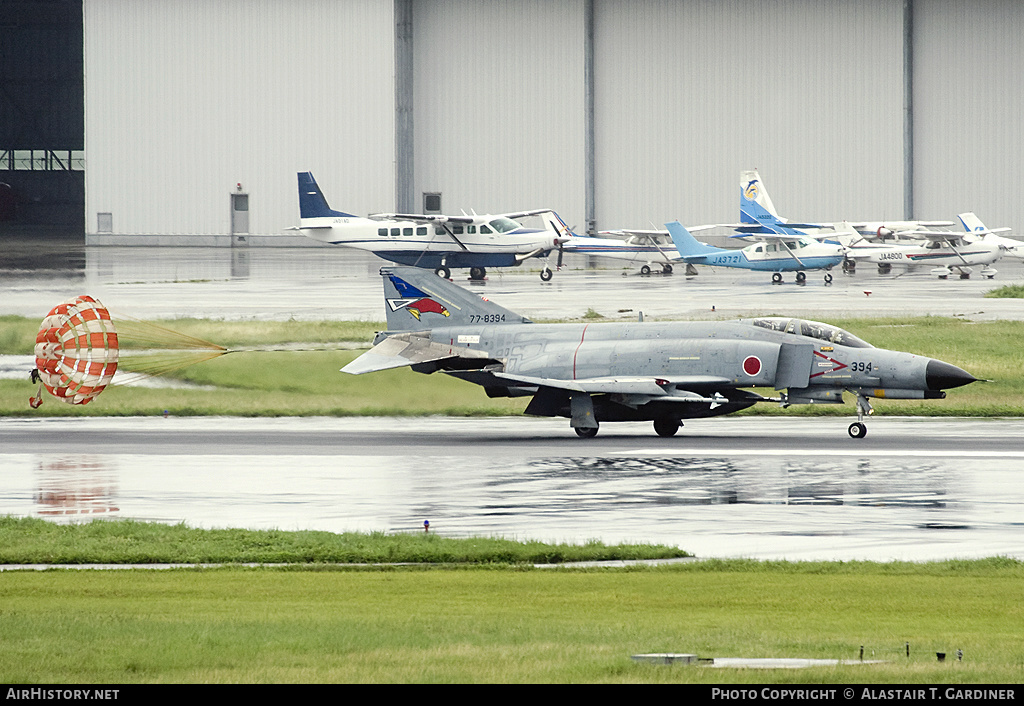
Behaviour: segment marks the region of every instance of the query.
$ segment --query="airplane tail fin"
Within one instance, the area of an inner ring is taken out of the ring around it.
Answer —
[[[487,324],[531,323],[528,319],[489,301],[434,274],[429,270],[412,267],[384,267],[379,271],[383,279],[386,317],[389,332],[410,331],[422,331],[440,327]]]
[[[715,248],[699,242],[691,234],[679,221],[665,224],[682,259],[695,258],[719,252],[719,250]]]
[[[311,172],[298,172],[298,189],[300,212],[300,218],[333,217],[356,217],[351,214],[333,210],[329,206],[327,201],[320,189]]]
[[[972,212],[960,214],[958,217],[966,232],[984,232],[988,230],[977,216]]]
[[[741,222],[759,225],[770,225],[783,223],[770,198],[761,178],[756,170],[741,171],[741,189],[740,210]]]

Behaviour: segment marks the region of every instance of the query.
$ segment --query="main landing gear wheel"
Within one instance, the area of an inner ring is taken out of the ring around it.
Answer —
[[[599,430],[598,427],[574,427],[576,434],[582,438],[592,438],[596,436]]]
[[[651,274],[651,270],[650,266],[645,264],[640,269],[640,274],[644,276],[650,275]]]
[[[445,266],[440,266],[434,270],[436,275],[445,279],[449,279],[451,274],[449,268]]]
[[[857,439],[865,437],[867,433],[866,425],[861,422],[854,422],[849,426],[848,431],[851,438]]]
[[[801,284],[805,283],[806,279],[806,273],[802,272],[797,272],[796,277],[796,282]]]
[[[666,263],[662,265],[662,273],[665,275],[671,275],[673,272],[673,265]]]
[[[481,267],[471,267],[470,270],[470,279],[478,281],[484,280],[486,276],[486,272],[485,268]]]
[[[783,279],[781,273],[772,273],[772,283],[775,284],[781,284]]]
[[[661,437],[671,437],[675,435],[681,425],[680,421],[675,419],[656,419],[653,423],[655,432]]]
[[[542,281],[546,282],[551,280],[553,276],[553,273],[551,269],[546,267],[540,272],[540,277]]]

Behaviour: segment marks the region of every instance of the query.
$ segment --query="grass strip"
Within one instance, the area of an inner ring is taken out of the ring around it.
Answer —
[[[353,350],[317,350],[309,351],[252,351],[235,353],[182,370],[171,379],[187,387],[170,388],[110,387],[90,405],[71,406],[49,398],[38,411],[28,408],[27,398],[36,391],[27,381],[0,380],[0,416],[141,416],[162,414],[164,410],[175,415],[287,416],[416,415],[486,416],[520,414],[527,404],[526,398],[488,398],[479,387],[441,374],[423,375],[404,368],[359,376],[342,374],[338,370],[361,353]],[[1024,349],[1018,343],[1024,336],[1024,321],[974,322],[942,317],[921,317],[912,319],[852,319],[833,322],[879,347],[907,351],[952,363],[991,383],[978,383],[949,391],[946,400],[881,400],[875,405],[876,415],[951,416],[1017,416],[1024,412]],[[325,343],[355,339],[367,342],[379,324],[360,322],[218,322],[185,320],[162,323],[192,335],[238,348],[301,341]],[[1,317],[0,352],[31,354],[37,323],[18,317]],[[853,403],[842,405],[809,405],[784,409],[768,404],[758,405],[742,414],[851,415]],[[225,327],[224,336],[207,327]]]
[[[606,545],[596,540],[581,544],[554,544],[498,538],[451,538],[435,534],[337,533],[322,531],[297,531],[189,528],[183,524],[171,525],[122,520],[60,525],[40,519],[0,517],[0,564],[278,563],[386,563],[471,564],[491,563],[522,564],[672,558],[689,556],[677,547],[657,545]]]
[[[1009,285],[1005,285],[989,291],[983,295],[987,298],[1024,298],[1024,285],[1018,284],[1013,284]]]
[[[499,568],[298,570],[229,568],[158,571],[21,571],[0,573],[0,610],[4,631],[0,652],[4,680],[13,683],[352,683],[641,683],[715,683],[1016,684],[1023,674],[1021,562],[998,560],[930,564],[701,562],[656,568],[557,570]],[[631,654],[682,651],[706,657],[857,659],[862,645],[865,658],[885,660],[885,664],[774,670],[660,666],[633,662]],[[938,664],[936,651],[949,655]]]

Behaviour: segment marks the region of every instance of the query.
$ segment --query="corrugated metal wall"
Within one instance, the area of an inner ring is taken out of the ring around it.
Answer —
[[[87,229],[94,233],[96,211],[112,211],[115,232],[227,233],[229,193],[238,181],[252,194],[250,232],[277,233],[296,222],[294,172],[312,168],[334,207],[361,213],[395,209],[394,0],[221,0],[217,2],[85,0]],[[598,228],[645,227],[676,218],[688,223],[735,221],[739,170],[758,167],[782,215],[810,220],[903,218],[903,0],[781,0],[775,4],[746,0],[593,0],[595,20],[596,215]],[[442,191],[444,211],[496,211],[551,206],[581,229],[585,221],[584,0],[413,0],[414,192]],[[1019,128],[1024,91],[1016,72],[1024,5],[1013,0],[914,0],[915,216],[946,219],[971,209],[992,225],[1024,226],[1020,205],[1008,195],[1023,146]]]
[[[515,2],[481,2],[477,0],[417,0],[414,5],[416,193],[442,191],[444,210],[454,213],[471,208],[481,213],[552,207],[570,223],[583,223],[584,111],[582,0],[523,0]]]
[[[1024,4],[1016,0],[932,0],[915,4],[915,126],[916,144],[914,201],[919,218],[948,218],[965,211],[974,211],[988,227],[1013,226],[1017,238],[1024,236],[1024,202],[1018,192],[1018,170],[1024,159],[1024,82],[1020,74],[1024,59]]]
[[[239,182],[250,195],[250,233],[275,233],[298,223],[296,172],[312,169],[334,207],[360,212],[392,210],[394,201],[393,1],[389,0],[219,0],[205,3],[180,0],[85,0],[87,232],[96,232],[96,212],[112,212],[114,233],[223,234],[230,232],[229,194]]]
[[[777,206],[788,218],[824,220],[898,216],[902,205],[901,3],[882,0],[866,2],[784,2],[639,0],[627,3],[600,0],[596,11],[597,139],[597,212],[599,227],[650,227],[677,218],[686,223],[733,222],[738,218],[739,170],[758,168]]]

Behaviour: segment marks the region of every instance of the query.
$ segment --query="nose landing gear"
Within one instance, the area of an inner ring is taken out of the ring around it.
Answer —
[[[863,421],[864,416],[872,414],[873,410],[868,399],[859,394],[856,394],[856,401],[858,421],[851,424],[848,429],[850,437],[856,439],[864,438],[867,433],[867,428]]]

